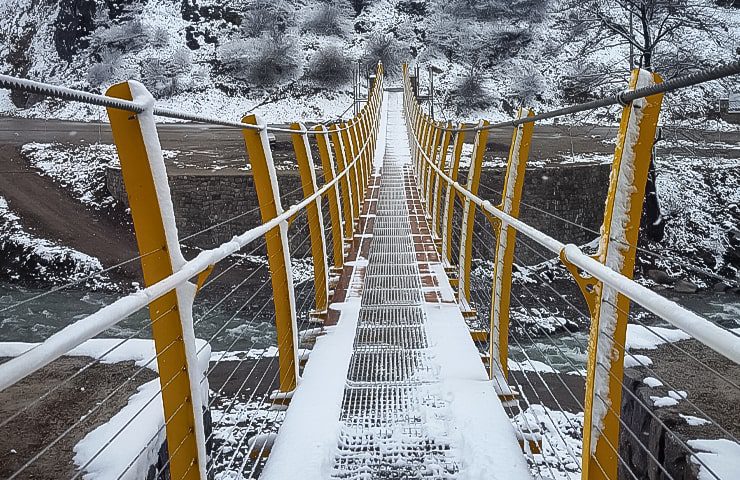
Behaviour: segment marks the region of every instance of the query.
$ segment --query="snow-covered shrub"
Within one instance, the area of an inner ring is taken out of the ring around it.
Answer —
[[[347,83],[352,77],[352,61],[338,46],[328,46],[323,49],[318,51],[311,57],[305,76],[317,84],[325,86],[338,86]]]
[[[244,35],[251,38],[255,38],[267,33],[274,35],[281,35],[286,33],[288,29],[295,25],[295,16],[292,6],[287,2],[283,0],[278,0],[274,1],[259,1],[249,6],[243,15],[240,29]]]
[[[350,30],[351,26],[350,21],[352,13],[352,8],[346,0],[334,0],[328,3],[321,4],[307,17],[302,26],[303,30],[315,33],[319,35],[326,35],[345,36]]]
[[[135,18],[127,22],[117,25],[113,25],[107,28],[103,27],[96,30],[91,36],[91,46],[94,52],[117,50],[124,53],[136,51],[145,47],[148,42],[148,38],[140,19]]]
[[[492,98],[485,88],[481,77],[472,72],[463,77],[457,84],[453,94],[456,98],[456,102],[459,108],[470,110],[476,110],[489,107],[492,103]]]
[[[113,66],[108,63],[98,63],[92,65],[89,69],[87,75],[87,80],[90,85],[94,87],[100,86],[104,84],[110,83],[113,75]]]
[[[366,69],[371,71],[374,70],[378,62],[382,62],[384,69],[386,75],[392,77],[397,76],[400,72],[401,63],[405,60],[406,55],[402,47],[392,34],[376,34],[370,36],[367,41],[362,61]]]
[[[153,32],[150,37],[150,41],[153,46],[157,48],[161,48],[168,45],[170,36],[168,31],[162,27],[157,27]]]
[[[509,89],[511,95],[518,100],[525,106],[531,106],[532,102],[542,94],[545,87],[545,80],[532,62],[521,62],[512,69],[511,76],[511,83]]]
[[[153,58],[147,58],[142,61],[141,66],[141,80],[144,84],[155,97],[170,97],[178,93],[182,90],[183,82],[182,76],[190,72],[191,68],[190,52],[186,48],[182,48],[175,51],[169,59]]]
[[[223,46],[220,50],[221,62],[225,70],[236,78],[245,80],[258,85],[270,85],[293,79],[299,71],[301,64],[296,42],[294,38],[290,36],[277,37],[270,35],[264,35],[258,39],[233,41]]]

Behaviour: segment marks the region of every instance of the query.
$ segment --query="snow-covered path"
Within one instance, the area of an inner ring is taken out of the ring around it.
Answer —
[[[375,162],[381,175],[373,177],[364,207],[363,232],[355,237],[355,256],[346,275],[350,275],[345,300],[330,307],[341,312],[338,323],[317,341],[261,478],[344,479],[406,478],[519,480],[531,477],[511,423],[483,367],[434,246],[419,197],[412,169],[406,128],[402,114],[402,92],[386,92],[384,107],[385,150],[380,149]]]

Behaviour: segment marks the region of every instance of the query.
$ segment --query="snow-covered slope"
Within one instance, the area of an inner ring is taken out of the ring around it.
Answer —
[[[592,75],[606,77],[596,94],[619,88],[626,83],[629,51],[625,43],[609,42],[584,52],[584,47],[594,44],[594,31],[572,32],[564,0],[518,1],[510,5],[546,4],[545,14],[528,18],[527,11],[484,19],[444,16],[445,1],[433,0],[334,0],[340,12],[339,31],[326,35],[307,24],[327,2],[316,0],[236,0],[5,0],[0,3],[0,72],[91,90],[102,90],[112,83],[126,79],[145,79],[165,105],[234,119],[252,110],[272,121],[327,119],[341,114],[350,103],[352,87],[348,79],[329,86],[308,79],[307,73],[316,53],[334,45],[348,60],[368,59],[368,45],[386,42],[393,62],[416,61],[435,67],[440,115],[450,118],[509,118],[521,97],[538,110],[569,104],[576,100],[566,86],[568,78]],[[662,43],[661,58],[685,58],[692,62],[716,63],[735,59],[740,27],[740,9],[717,7],[712,0],[705,0],[717,24],[717,32],[687,31],[678,41]],[[36,99],[0,92],[0,113],[78,119],[100,119],[101,109],[52,101],[33,105]],[[716,82],[678,94],[665,107],[669,117],[703,117],[738,81]],[[280,80],[261,86],[248,78],[261,77],[234,65],[255,65],[249,61],[279,44],[281,56]],[[471,107],[455,92],[460,83],[472,71],[481,79],[488,101]],[[256,34],[268,20],[253,13],[266,9],[281,20],[271,24],[272,34]],[[471,35],[462,41],[450,36],[462,28]],[[592,117],[573,120],[596,120]]]

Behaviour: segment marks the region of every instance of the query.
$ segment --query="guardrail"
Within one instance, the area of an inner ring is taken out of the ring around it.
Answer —
[[[628,90],[613,96],[541,114],[522,107],[516,119],[495,124],[482,120],[475,126],[436,122],[425,114],[414,95],[407,69],[404,65],[404,107],[415,172],[433,232],[441,243],[441,253],[449,268],[457,273],[460,305],[463,311],[471,311],[471,267],[476,209],[487,217],[494,231],[493,281],[490,301],[490,324],[487,329],[491,379],[505,382],[508,376],[510,306],[513,262],[517,233],[554,253],[571,273],[586,301],[591,322],[586,379],[586,395],[582,402],[585,414],[581,469],[583,479],[616,479],[619,463],[625,464],[619,452],[620,427],[626,427],[620,416],[627,324],[630,301],[634,301],[659,317],[736,363],[740,363],[740,337],[646,288],[632,280],[642,208],[653,142],[664,93],[740,72],[740,61],[728,65],[663,82],[659,75],[643,70],[633,70]],[[575,245],[559,241],[519,220],[523,184],[535,121],[616,104],[623,106],[597,255],[592,257],[585,254]],[[504,126],[514,126],[501,198],[495,204],[479,195],[480,177],[489,130]],[[466,132],[474,135],[470,165],[465,185],[458,181],[461,154]],[[453,214],[456,198],[460,200],[462,212],[459,245],[453,245]],[[703,461],[699,460],[703,467],[714,474]],[[444,202],[439,201],[444,187]]]
[[[279,357],[279,396],[285,396],[296,387],[299,375],[297,312],[287,231],[290,223],[301,212],[307,213],[314,270],[314,317],[325,318],[329,301],[329,262],[338,269],[342,267],[345,239],[351,241],[372,170],[372,161],[377,140],[383,91],[383,66],[378,64],[376,80],[361,111],[346,122],[307,129],[302,123],[293,123],[288,129],[269,127],[257,116],[250,115],[237,122],[201,116],[157,107],[154,99],[142,84],[134,81],[123,82],[109,88],[104,96],[0,75],[0,87],[18,90],[106,107],[118,154],[139,250],[141,263],[146,287],[71,324],[27,352],[0,365],[0,390],[6,389],[148,305],[156,354],[146,365],[156,362],[159,375],[169,456],[170,478],[210,478],[203,418],[204,405],[200,393],[205,374],[198,367],[194,327],[193,302],[216,265],[264,236],[271,280]],[[263,223],[214,248],[200,252],[194,259],[186,260],[181,251],[167,175],[157,130],[156,116],[160,116],[236,128],[243,134]],[[279,132],[290,134],[300,174],[303,200],[288,208],[283,208],[268,133]],[[321,205],[325,197],[328,203],[332,245],[332,260],[327,259],[326,230]],[[318,187],[310,137],[314,138],[319,153],[325,184]],[[52,446],[46,446],[9,478],[21,478],[22,473]],[[76,423],[51,443],[57,443]],[[44,395],[52,394],[58,385]]]

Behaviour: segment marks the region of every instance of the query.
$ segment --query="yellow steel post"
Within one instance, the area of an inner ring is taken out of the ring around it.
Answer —
[[[470,277],[472,262],[472,245],[474,229],[474,221],[476,206],[466,197],[463,203],[463,210],[460,245],[458,260],[459,277],[459,298],[469,304],[470,300]],[[483,120],[479,122],[480,129],[476,133],[470,167],[467,178],[466,189],[474,195],[477,195],[480,179],[481,169],[488,138],[488,130],[481,128],[490,125],[488,121]]]
[[[339,185],[342,181],[338,181],[334,185],[327,193],[331,224],[333,252],[333,263],[334,267],[339,268],[343,267],[344,255],[343,249],[344,241],[343,229],[340,211],[340,189]],[[322,125],[317,125],[314,129],[317,133],[316,137],[318,150],[322,165],[322,169],[325,183],[329,183],[335,178],[337,173],[334,159],[329,146],[330,141],[326,127]]]
[[[442,259],[448,267],[452,265],[452,244],[453,222],[455,200],[457,193],[453,186],[448,183],[445,194],[442,228]],[[458,127],[453,144],[453,155],[449,175],[452,180],[456,182],[458,178],[462,149],[465,139],[465,128],[469,127],[462,122]]]
[[[307,206],[307,215],[313,260],[315,299],[315,314],[325,314],[328,309],[328,271],[323,216],[321,206],[321,195],[315,201]],[[311,196],[317,191],[315,168],[308,140],[307,130],[302,123],[293,123],[290,128],[298,133],[292,134],[292,141],[300,174],[304,198]]]
[[[342,198],[342,209],[344,218],[343,223],[345,240],[352,241],[354,229],[353,204],[353,198],[350,179],[352,173],[348,171],[341,177],[339,181]],[[342,136],[337,125],[331,125],[329,128],[338,169],[338,175],[347,168],[347,163],[345,159],[345,148],[343,142]]]
[[[494,265],[490,319],[490,336],[489,343],[490,359],[490,377],[496,378],[496,368],[500,366],[504,378],[508,378],[508,351],[509,317],[512,266],[514,257],[516,230],[507,224],[496,221],[493,226],[496,233],[496,245],[494,257]],[[527,123],[515,127],[512,137],[502,195],[502,200],[498,208],[508,215],[518,218],[525,174],[532,138],[534,123]],[[520,109],[517,118],[534,115],[531,110]]]
[[[281,392],[289,392],[297,387],[298,371],[297,351],[298,345],[295,303],[287,232],[288,226],[285,221],[265,234],[269,267],[272,282],[279,361],[279,388]],[[263,223],[267,222],[282,214],[283,210],[266,127],[259,130],[244,129],[243,132]],[[243,123],[251,125],[266,125],[253,114],[242,118]]]
[[[422,145],[423,154],[420,163],[421,169],[421,173],[418,186],[421,192],[420,199],[425,210],[427,209],[426,200],[426,182],[430,168],[429,164],[432,140],[434,129],[434,125],[425,114],[424,116],[424,139]]]
[[[352,146],[353,155],[357,160],[355,164],[356,168],[358,196],[359,201],[360,211],[364,200],[365,191],[364,188],[364,169],[363,158],[364,152],[361,151],[361,141],[359,131],[359,127],[361,114],[353,120],[349,131],[350,139],[350,143]]]
[[[438,154],[442,134],[442,130],[436,122],[433,122],[433,132],[431,142],[430,156],[431,165],[428,165],[425,186],[425,206],[428,216],[431,217],[433,210],[433,190],[434,180],[437,176],[436,172],[432,166],[437,164],[437,152]]]
[[[353,221],[359,218],[361,207],[361,203],[359,189],[359,175],[357,169],[357,163],[354,162],[356,149],[354,143],[351,138],[351,126],[354,121],[353,119],[345,128],[341,130],[342,142],[344,146],[346,165],[351,169],[348,173],[348,177],[351,188],[353,216]]]
[[[371,110],[367,106],[359,120],[358,127],[358,148],[362,149],[361,166],[362,177],[361,182],[363,194],[363,202],[366,195],[369,176],[369,169],[368,160],[370,157],[370,143],[368,137],[367,123]]]
[[[434,191],[434,195],[432,209],[432,236],[436,238],[441,238],[440,227],[440,209],[441,191],[443,180],[439,175],[435,174]],[[443,135],[438,166],[443,172],[448,173],[449,170],[446,168],[447,162],[447,155],[452,137],[452,123],[448,122],[445,126],[445,129]]]
[[[618,458],[619,439],[624,352],[630,300],[616,290],[593,279],[586,279],[579,282],[592,314],[589,345],[584,420],[582,478],[590,480],[604,480],[617,478]],[[624,107],[618,134],[597,258],[600,262],[627,277],[633,277],[637,241],[652,147],[655,136],[663,95],[658,94],[639,99]],[[643,70],[635,70],[632,74],[630,89],[646,88],[662,81],[659,75]],[[565,262],[574,275],[580,275],[576,268]]]
[[[156,133],[156,128],[151,111],[139,115],[109,107],[107,110],[121,166],[122,175],[127,194],[141,259],[142,271],[146,286],[150,286],[162,280],[181,268],[185,261],[181,254],[174,221],[174,215],[164,164],[149,156],[161,156],[161,148]],[[170,475],[174,478],[194,479],[205,478],[206,452],[198,446],[196,435],[204,437],[202,403],[200,395],[192,395],[192,385],[198,391],[201,383],[197,365],[188,365],[188,349],[194,355],[195,345],[188,345],[188,339],[195,339],[192,330],[192,302],[197,287],[189,283],[151,302],[149,306],[152,332],[157,356],[157,361],[166,429],[166,436],[170,460]],[[106,93],[110,97],[132,100],[150,96],[141,84],[124,82],[110,87]],[[183,325],[183,318],[190,319],[189,325]],[[190,408],[181,408],[184,402]]]

